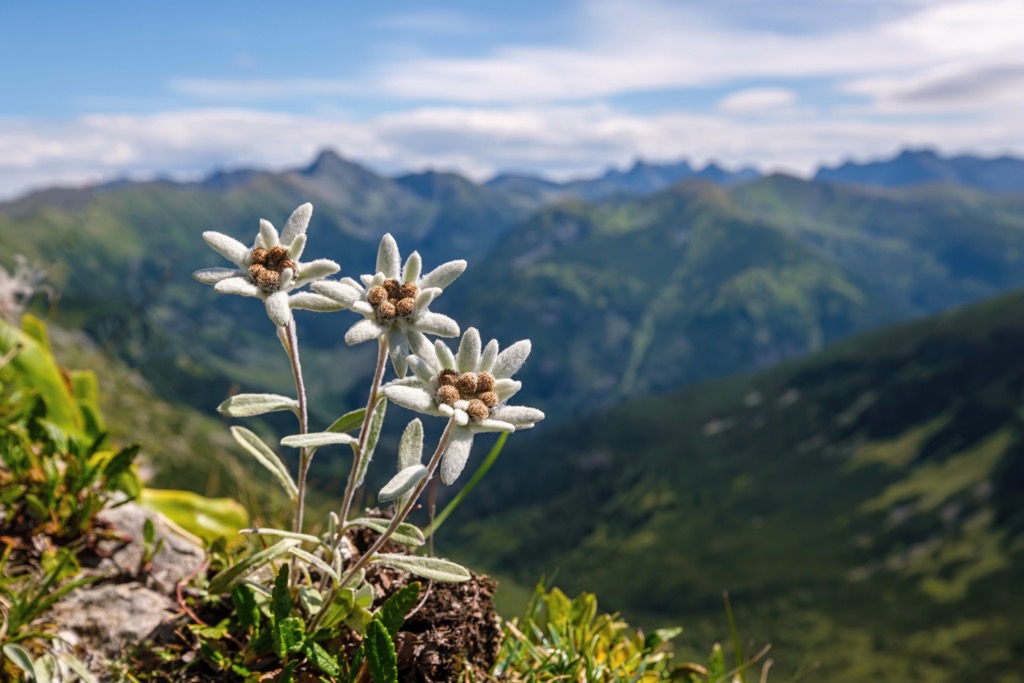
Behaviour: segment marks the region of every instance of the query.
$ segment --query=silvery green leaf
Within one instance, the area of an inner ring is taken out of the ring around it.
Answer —
[[[309,563],[318,568],[337,582],[340,580],[340,577],[329,564],[320,558],[308,552],[296,547],[292,547],[288,549],[289,553]]]
[[[245,258],[249,250],[244,244],[222,233],[214,231],[207,231],[201,235],[206,244],[230,261],[236,264],[240,264]]]
[[[231,434],[240,445],[252,455],[277,478],[293,501],[297,496],[297,488],[286,467],[277,454],[254,433],[244,427],[234,426],[230,428]]]
[[[397,385],[389,385],[384,389],[385,397],[404,408],[418,412],[434,415],[440,414],[432,396],[425,390],[420,388]]]
[[[218,595],[226,592],[245,574],[264,565],[273,560],[287,553],[289,549],[296,546],[298,542],[292,539],[283,539],[274,545],[253,554],[234,565],[219,572],[211,581],[209,585],[209,594]]]
[[[481,350],[481,341],[479,333],[476,328],[469,328],[463,335],[456,356],[456,368],[462,373],[475,372],[479,366]]]
[[[301,292],[289,296],[288,302],[290,307],[294,309],[301,309],[322,312],[332,312],[346,309],[344,305],[330,298],[311,292]]]
[[[378,553],[371,561],[394,568],[406,571],[415,575],[444,582],[459,582],[469,580],[471,576],[469,570],[453,562],[439,558],[397,554]]]
[[[299,406],[297,400],[289,397],[273,394],[238,394],[229,398],[220,404],[217,409],[221,414],[231,417],[249,417],[278,411],[287,410],[297,411]]]
[[[497,356],[491,373],[498,379],[505,378],[509,378],[519,370],[529,355],[532,347],[530,340],[522,340],[508,347]]]
[[[436,287],[442,289],[446,288],[465,271],[467,264],[465,260],[455,260],[443,264],[421,278],[419,285],[421,289]]]
[[[385,332],[385,328],[371,320],[365,319],[354,324],[346,333],[344,339],[347,345],[355,345],[373,339],[378,338]]]
[[[389,232],[383,236],[379,247],[376,265],[376,269],[377,273],[383,273],[387,279],[398,279],[400,276],[400,256],[397,243]]]
[[[241,276],[237,276],[224,279],[215,283],[214,290],[219,293],[224,293],[252,297],[260,297],[262,293],[260,289],[246,278]]]
[[[386,332],[386,339],[388,346],[390,358],[397,377],[401,378],[405,377],[407,369],[407,361],[410,351],[406,333],[398,326],[393,326]]]
[[[26,649],[19,645],[12,643],[7,643],[2,648],[3,654],[13,663],[29,675],[34,675],[33,659]]]
[[[427,476],[428,472],[427,468],[421,464],[416,464],[405,468],[400,471],[381,489],[378,495],[379,502],[387,502],[403,496],[414,489]]]
[[[421,530],[409,523],[401,523],[396,529],[390,539],[400,544],[415,547],[422,546],[425,542],[425,538]],[[392,520],[380,518],[359,518],[350,522],[350,525],[361,526],[371,529],[382,535],[389,527]]]
[[[281,445],[290,447],[301,448],[318,448],[324,446],[336,444],[355,444],[358,440],[350,435],[345,433],[333,432],[328,431],[287,436],[280,441]]]
[[[499,348],[497,340],[491,339],[484,348],[481,355],[479,370],[481,372],[486,372],[490,373],[492,369],[498,353]]]
[[[287,245],[291,244],[293,240],[300,236],[305,236],[313,209],[312,204],[307,202],[296,208],[290,216],[283,229],[280,237],[281,243]]]
[[[422,422],[417,418],[409,422],[402,435],[399,447],[398,458],[398,465],[401,470],[421,463],[424,439],[424,434]]]
[[[289,297],[286,291],[276,291],[265,300],[267,313],[271,320],[279,327],[285,327],[292,319],[291,309],[289,305]]]
[[[362,486],[366,475],[367,469],[372,459],[377,443],[378,443],[387,407],[387,400],[384,398],[378,401],[370,419],[367,436],[365,440],[362,453],[360,455],[360,467],[356,477],[356,486]]]
[[[449,317],[435,312],[427,311],[422,311],[416,319],[416,328],[423,333],[448,338],[458,336],[460,329],[457,322],[453,319]]]
[[[61,652],[56,654],[62,663],[67,665],[82,683],[98,683],[98,679],[91,673],[83,662],[69,653]]]
[[[250,528],[240,530],[239,533],[244,534],[275,536],[279,537],[288,538],[303,542],[312,543],[318,545],[323,545],[323,539],[312,535],[271,528]]]
[[[422,264],[422,260],[418,252],[414,251],[407,259],[402,272],[402,280],[407,283],[417,281],[421,272]]]
[[[307,241],[307,236],[304,234],[296,236],[294,240],[291,241],[289,249],[289,256],[292,260],[299,261],[304,251]]]
[[[347,432],[360,427],[365,416],[365,408],[361,408],[346,413],[333,422],[326,431],[333,432]]]
[[[299,585],[298,590],[299,598],[302,605],[308,615],[314,615],[320,612],[323,606],[323,596],[317,589],[311,586]]]
[[[271,223],[264,219],[260,219],[259,240],[263,248],[270,249],[280,245],[280,239],[277,231]]]
[[[206,268],[194,272],[191,277],[204,284],[215,285],[216,283],[231,277],[239,276],[240,272],[236,269],[222,268]]]
[[[465,428],[453,428],[450,433],[450,441],[442,457],[439,468],[441,481],[446,485],[454,483],[465,467],[471,451],[474,436],[473,432]]]
[[[301,287],[311,282],[325,278],[336,273],[340,270],[340,266],[334,261],[329,259],[318,259],[301,264],[299,276],[292,285],[294,287]]]

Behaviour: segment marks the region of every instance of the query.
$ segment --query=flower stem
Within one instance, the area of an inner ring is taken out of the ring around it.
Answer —
[[[294,318],[284,328],[278,328],[278,333],[289,357],[297,391],[299,429],[301,434],[306,434],[308,430],[308,406],[301,366],[297,333]],[[311,449],[302,446],[299,450],[299,472],[297,484],[297,494],[293,525],[293,532],[302,533],[304,519],[304,503],[307,485],[308,472],[311,460]]]

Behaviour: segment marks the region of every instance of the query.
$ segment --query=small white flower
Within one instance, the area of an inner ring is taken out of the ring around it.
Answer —
[[[201,283],[213,285],[217,292],[257,297],[265,301],[268,315],[275,324],[282,327],[292,320],[291,308],[319,311],[336,311],[345,308],[335,301],[311,292],[302,292],[289,296],[288,292],[338,272],[341,267],[332,260],[320,259],[304,263],[299,261],[306,244],[306,232],[312,212],[312,205],[306,202],[293,212],[280,235],[269,221],[261,219],[259,231],[251,248],[222,233],[211,231],[203,232],[203,239],[212,248],[234,264],[236,268],[210,268],[197,271],[192,276]]]
[[[530,340],[521,340],[499,353],[497,341],[491,340],[481,351],[481,339],[475,327],[465,332],[455,355],[440,339],[433,345],[425,344],[407,361],[414,374],[406,378],[391,382],[383,389],[387,398],[402,407],[425,414],[446,417],[454,420],[448,445],[440,462],[440,478],[446,484],[454,483],[466,465],[475,433],[487,431],[509,432],[530,428],[545,417],[543,412],[531,407],[506,405],[507,400],[520,391],[521,383],[510,378],[523,365],[531,350]]]
[[[339,303],[343,306],[363,315],[365,319],[354,324],[345,335],[346,344],[352,345],[385,336],[393,366],[399,377],[404,377],[407,370],[407,358],[411,352],[429,345],[424,335],[428,334],[444,337],[457,337],[460,331],[457,322],[447,316],[429,311],[429,304],[466,269],[466,262],[462,260],[450,261],[420,277],[422,264],[419,252],[413,252],[402,267],[397,243],[389,233],[382,238],[379,248],[375,275],[361,275],[362,284],[348,277],[335,281],[323,281],[312,284],[314,291]]]

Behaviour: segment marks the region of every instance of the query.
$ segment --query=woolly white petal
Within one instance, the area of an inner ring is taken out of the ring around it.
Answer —
[[[274,323],[280,327],[284,327],[291,321],[292,317],[291,310],[289,306],[289,298],[287,293],[283,291],[279,291],[270,295],[266,300],[266,307],[268,315]]]
[[[491,372],[496,378],[509,378],[519,370],[529,355],[532,347],[528,339],[517,342],[500,353],[495,360],[493,368]]]
[[[463,335],[456,356],[456,367],[460,373],[476,372],[479,366],[481,349],[481,339],[477,328],[469,328]]]
[[[502,432],[513,432],[516,430],[516,426],[508,422],[503,421],[491,418],[489,418],[474,424],[472,427],[475,431]]]
[[[394,403],[404,408],[418,412],[433,415],[439,415],[440,413],[431,394],[422,388],[398,385],[388,385],[383,390],[386,397]]]
[[[342,280],[343,281],[326,281],[316,282],[312,284],[311,288],[317,293],[335,300],[344,305],[350,307],[362,297],[362,291],[354,286]],[[305,273],[305,266],[303,270]]]
[[[358,313],[368,316],[372,318],[376,318],[376,314],[372,306],[368,302],[360,300],[351,305],[351,310]]]
[[[424,309],[443,291],[439,288],[434,287],[434,288],[421,289],[417,295],[415,305],[417,309]]]
[[[409,367],[419,379],[425,382],[429,382],[432,377],[436,374],[433,368],[423,359],[417,355],[410,355],[407,361]]]
[[[402,278],[403,282],[416,282],[421,272],[422,264],[422,259],[416,250],[407,259],[402,272]]]
[[[304,233],[295,237],[291,242],[289,248],[289,255],[292,260],[299,261],[304,251],[307,241],[307,237]]]
[[[388,330],[386,339],[393,367],[398,377],[401,378],[406,375],[407,367],[407,358],[410,352],[408,341],[404,332],[395,325]]]
[[[452,407],[445,404],[441,404],[437,406],[437,408],[439,413],[446,417],[451,417],[455,415],[455,411]]]
[[[453,354],[445,343],[439,340],[435,340],[435,351],[440,365],[445,369],[455,369],[455,358]]]
[[[435,312],[425,311],[418,316],[414,324],[416,329],[423,333],[443,337],[454,337],[459,335],[459,327],[457,322],[449,317]]]
[[[223,280],[241,275],[240,271],[236,269],[222,268],[209,268],[199,270],[193,273],[192,277],[201,283],[213,285]]]
[[[270,222],[264,219],[260,219],[260,238],[264,246],[264,248],[269,249],[280,245],[280,241],[278,233],[276,229]]]
[[[498,353],[499,346],[497,340],[491,339],[483,350],[480,361],[479,370],[481,372],[491,372]]]
[[[419,283],[420,289],[436,287],[442,289],[449,285],[465,271],[467,264],[465,260],[457,260],[442,264],[429,273],[423,276]]]
[[[296,208],[289,218],[280,236],[281,243],[287,245],[291,244],[295,238],[305,235],[311,216],[313,209],[312,204],[307,202]]]
[[[491,413],[494,419],[510,423],[516,426],[517,429],[523,429],[531,427],[537,422],[543,420],[545,416],[543,412],[535,408],[523,406],[500,406]]]
[[[388,278],[397,280],[400,276],[400,256],[397,244],[393,237],[388,233],[383,236],[379,247],[376,265],[376,271],[383,274]]]
[[[282,290],[287,290],[293,287],[294,274],[294,269],[290,268],[285,268],[280,272],[279,281],[279,288]]]
[[[334,299],[310,292],[300,292],[289,297],[289,305],[294,309],[301,309],[322,312],[330,312],[344,310],[346,307]]]
[[[473,442],[474,435],[469,429],[461,428],[453,428],[450,433],[450,440],[442,457],[439,468],[441,481],[446,485],[454,483],[464,469],[469,457]]]
[[[416,354],[428,359],[433,358],[436,362],[436,354],[433,353],[433,346],[423,333],[414,329],[411,329],[407,331],[407,336],[410,346],[411,351]]]
[[[221,280],[214,285],[215,292],[233,294],[254,297],[262,297],[262,291],[254,284],[250,282],[244,277],[239,276]]]
[[[306,284],[329,276],[334,274],[340,270],[340,266],[334,261],[327,259],[319,259],[305,263],[301,263],[299,271],[300,275],[295,281],[293,287],[301,287]]]
[[[519,381],[509,379],[497,379],[494,384],[494,391],[497,395],[500,401],[506,401],[514,395],[521,389],[522,383]]]
[[[371,288],[375,285],[374,281],[375,279],[375,275],[368,274],[364,274],[360,276],[360,280],[367,289]]]
[[[469,417],[465,410],[456,408],[454,411],[453,417],[457,425],[462,426],[466,426],[469,421]]]
[[[360,343],[380,337],[385,331],[383,327],[371,320],[365,319],[354,324],[346,333],[344,339],[347,345],[352,345]]]
[[[238,265],[242,263],[250,250],[245,245],[231,237],[222,233],[214,231],[207,231],[201,235],[206,244],[230,261]]]

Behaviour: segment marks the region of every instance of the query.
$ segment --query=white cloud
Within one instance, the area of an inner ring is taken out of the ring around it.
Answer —
[[[719,111],[729,114],[756,114],[774,110],[789,110],[797,103],[797,94],[792,90],[780,88],[769,88],[750,88],[731,93],[720,100],[716,106]]]

